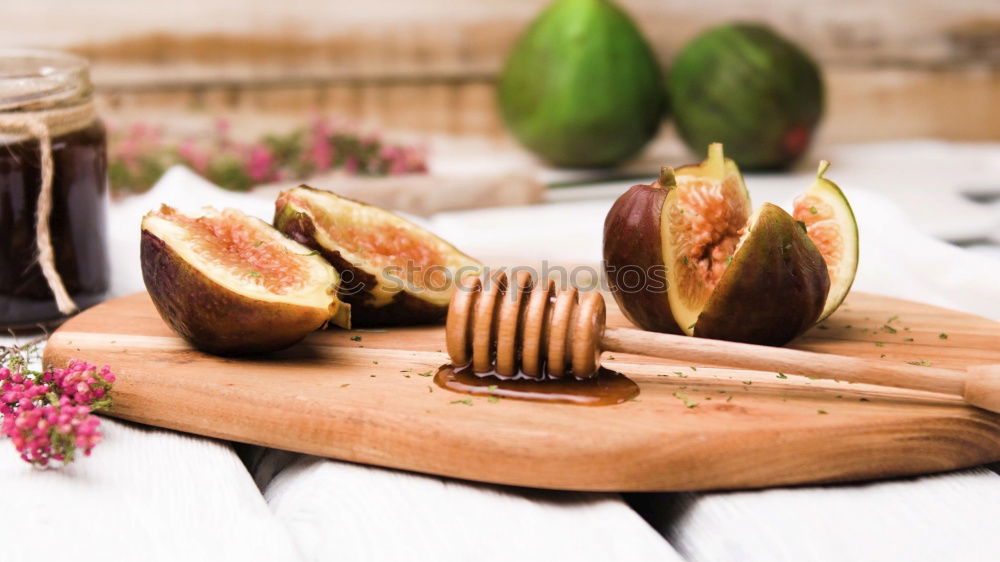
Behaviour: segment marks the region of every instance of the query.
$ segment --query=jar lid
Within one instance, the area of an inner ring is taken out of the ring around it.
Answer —
[[[81,57],[63,52],[32,49],[6,49],[0,49],[0,111],[31,111],[56,106],[72,100],[77,100],[90,94],[92,88],[89,76],[89,66],[87,60]]]

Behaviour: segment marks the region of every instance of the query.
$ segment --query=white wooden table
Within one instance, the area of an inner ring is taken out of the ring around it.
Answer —
[[[550,492],[476,484],[352,464],[202,438],[105,419],[105,441],[91,456],[61,471],[38,471],[19,460],[8,443],[0,443],[0,493],[7,516],[0,530],[1,560],[38,560],[66,549],[75,560],[679,560],[1000,560],[1000,536],[994,530],[1000,518],[1000,476],[987,467],[928,477],[864,484],[725,493],[609,494]],[[934,188],[950,194],[935,203],[936,233],[975,234],[980,253],[959,249],[926,235],[928,221],[917,225],[888,198],[910,205],[922,196],[913,185],[893,185],[885,173],[866,165],[851,166],[847,147],[843,164],[829,174],[846,188],[860,220],[862,252],[857,288],[971,311],[1000,320],[1000,260],[991,255],[1000,236],[1000,206],[976,207],[975,221],[961,219],[968,207],[950,192],[967,186],[934,182]],[[626,184],[555,193],[560,202],[528,208],[451,213],[434,217],[428,225],[474,255],[594,263],[600,256],[600,226],[613,198]],[[116,295],[142,289],[138,265],[138,216],[158,204],[234,206],[268,218],[272,202],[216,190],[176,169],[152,193],[115,204],[111,221]],[[958,163],[987,159],[981,188],[1000,187],[1000,147],[937,145],[937,158]],[[748,177],[756,204],[768,200],[786,204],[807,183],[786,177]],[[891,156],[891,145],[878,147]]]

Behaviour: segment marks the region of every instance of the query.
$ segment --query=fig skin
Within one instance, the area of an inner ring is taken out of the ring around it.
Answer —
[[[217,355],[229,356],[266,353],[289,347],[326,323],[330,315],[329,310],[286,303],[268,302],[246,297],[223,287],[186,262],[166,242],[144,229],[141,235],[140,253],[142,274],[148,291],[160,315],[178,333],[198,349]]]
[[[339,300],[350,305],[352,327],[388,327],[443,323],[446,318],[450,296],[440,302],[431,302],[404,290],[396,291],[387,303],[376,297],[380,281],[376,275],[364,269],[362,264],[353,263],[338,250],[325,247],[317,240],[317,227],[310,215],[292,208],[289,204],[281,205],[279,196],[273,223],[276,229],[289,238],[318,253],[337,270],[341,277],[338,293]],[[295,189],[330,194],[351,204],[370,208],[373,212],[391,215],[395,220],[411,224],[387,210],[321,190],[302,185]],[[480,273],[481,264],[442,240],[450,255],[459,256],[475,267],[468,274]]]
[[[667,194],[675,186],[672,169],[664,167],[659,178],[652,183],[635,185],[615,201],[605,220],[603,238],[603,265],[610,290],[620,309],[629,321],[646,330],[676,334],[684,333],[673,318],[667,294],[666,267],[663,259],[661,227],[661,215]]]
[[[701,313],[694,327],[694,336],[757,344],[777,346],[786,344],[813,326],[822,313],[830,286],[829,273],[824,259],[803,228],[793,217],[779,207],[766,202],[762,207],[744,242],[737,251]]]

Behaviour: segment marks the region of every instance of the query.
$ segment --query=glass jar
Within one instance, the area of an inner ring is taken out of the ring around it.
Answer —
[[[109,271],[105,230],[106,210],[108,202],[106,138],[105,129],[94,110],[88,64],[84,59],[68,54],[48,51],[0,49],[0,327],[3,331],[57,325],[73,312],[102,301],[109,287]]]

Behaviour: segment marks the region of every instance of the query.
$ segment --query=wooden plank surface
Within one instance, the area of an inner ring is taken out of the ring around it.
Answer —
[[[319,331],[292,349],[261,359],[214,358],[193,350],[166,328],[144,293],[105,303],[72,319],[51,337],[44,360],[59,363],[75,357],[113,365],[118,374],[113,415],[154,425],[216,437],[360,462],[486,482],[548,488],[587,490],[682,490],[757,487],[795,483],[845,481],[946,470],[1000,460],[1000,417],[963,406],[955,399],[923,393],[797,378],[779,379],[776,374],[677,365],[639,357],[606,357],[605,363],[631,376],[643,388],[638,400],[615,406],[593,408],[474,398],[471,406],[455,401],[467,397],[444,391],[420,374],[445,363],[443,331],[440,327],[396,329],[380,332]],[[982,318],[899,300],[854,293],[840,312],[797,342],[797,347],[896,361],[929,361],[941,368],[1000,362],[1000,324]],[[612,313],[610,325],[625,325],[620,316]],[[674,393],[684,394],[696,407],[688,407]]]

